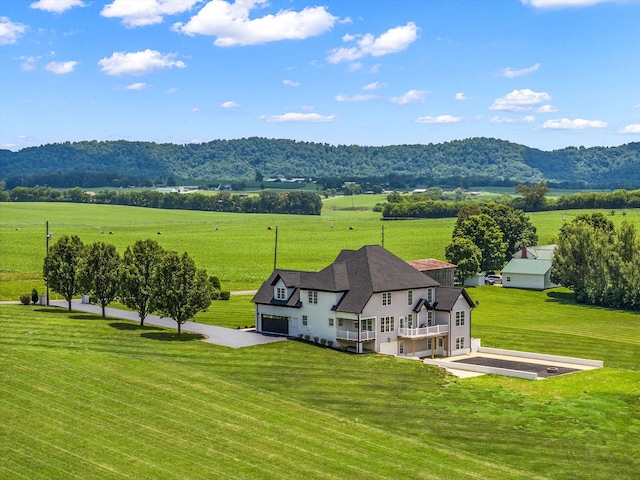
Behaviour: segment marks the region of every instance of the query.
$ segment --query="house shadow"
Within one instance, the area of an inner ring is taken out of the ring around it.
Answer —
[[[202,340],[206,338],[206,336],[198,334],[190,333],[184,333],[178,334],[175,332],[147,332],[141,334],[140,337],[147,338],[153,340],[169,342],[187,342],[197,340]]]
[[[139,323],[115,322],[113,322],[108,325],[116,329],[124,331],[135,331],[139,330],[148,331],[160,331],[163,329],[160,327],[143,325],[142,327]]]

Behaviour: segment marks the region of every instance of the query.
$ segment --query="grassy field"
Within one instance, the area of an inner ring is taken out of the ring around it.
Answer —
[[[381,221],[380,214],[370,211],[374,204],[384,199],[383,195],[362,195],[353,197],[338,197],[326,200],[322,216],[239,214],[138,208],[134,207],[56,203],[0,203],[0,300],[18,300],[20,293],[30,293],[33,287],[42,292],[44,288],[40,273],[45,252],[45,221],[49,220],[54,242],[62,234],[78,234],[84,242],[104,241],[115,244],[120,252],[137,239],[153,238],[166,248],[188,252],[201,267],[218,276],[226,290],[256,289],[272,270],[274,262],[275,227],[278,227],[277,267],[317,271],[330,263],[343,248],[357,249],[363,245],[381,243],[383,226],[385,247],[406,260],[433,257],[444,258],[444,248],[450,242],[454,219],[428,219],[405,221]],[[538,229],[540,244],[552,242],[564,220],[569,221],[582,211],[546,212],[531,214],[532,221]],[[617,225],[625,218],[640,228],[640,210],[629,210],[625,216],[620,212],[610,217]]]
[[[340,479],[359,478],[388,479],[636,479],[640,462],[640,314],[582,307],[566,301],[566,291],[522,292],[493,287],[470,288],[470,295],[480,303],[473,316],[473,334],[482,338],[484,345],[604,359],[606,368],[536,382],[489,376],[460,380],[417,362],[376,355],[356,356],[291,341],[233,350],[192,340],[177,341],[174,332],[52,308],[0,305],[0,418],[0,478],[181,478]]]

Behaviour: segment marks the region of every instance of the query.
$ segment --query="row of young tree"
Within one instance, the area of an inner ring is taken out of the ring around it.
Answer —
[[[633,224],[624,220],[616,231],[613,222],[600,213],[578,215],[572,222],[564,225],[561,229],[555,250],[551,273],[551,280],[572,289],[577,302],[619,308],[640,309],[640,237]]]
[[[101,306],[103,318],[107,306],[116,299],[137,312],[142,327],[146,317],[152,312],[176,320],[179,334],[183,324],[201,311],[206,311],[213,299],[228,299],[228,292],[220,291],[220,283],[217,277],[209,276],[205,270],[197,268],[194,261],[186,252],[182,254],[169,250],[165,250],[154,240],[139,240],[127,248],[121,258],[114,245],[100,242],[85,245],[78,236],[64,235],[52,246],[44,260],[43,275],[48,287],[65,298],[71,311],[71,299],[80,294],[87,294]]]
[[[321,197],[314,192],[294,191],[279,192],[265,191],[256,196],[239,195],[224,191],[211,195],[196,193],[185,194],[173,193],[162,193],[154,190],[134,191],[124,191],[106,190],[93,195],[87,195],[78,187],[62,191],[56,190],[46,187],[17,187],[7,192],[0,191],[0,201],[29,202],[51,202],[94,203],[168,209],[178,209],[243,213],[265,213],[311,215],[320,215],[322,207]]]
[[[532,246],[536,245],[538,239],[536,229],[522,210],[514,209],[509,206],[495,202],[487,203],[468,203],[459,211],[457,221],[452,233],[452,242],[445,248],[445,256],[448,261],[457,265],[456,274],[461,278],[465,278],[481,271],[488,272],[501,270],[505,262],[519,249],[524,245]]]

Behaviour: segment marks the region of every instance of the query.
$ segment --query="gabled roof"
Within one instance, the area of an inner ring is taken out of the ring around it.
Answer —
[[[291,270],[275,270],[263,284],[253,297],[252,302],[256,303],[299,308],[301,306],[300,299],[300,293],[298,287],[300,276],[306,272],[295,271]],[[288,288],[295,288],[291,296],[286,300],[279,300],[274,298],[274,287],[281,279]]]
[[[555,244],[548,244],[550,245],[528,246],[523,248],[526,248],[527,257],[525,258],[529,259],[552,260],[556,246]],[[514,253],[512,258],[522,258],[522,249],[520,249]]]
[[[502,270],[502,274],[519,274],[540,275],[544,275],[551,269],[552,261],[545,259],[529,259],[513,258]]]
[[[378,245],[369,245],[356,250],[342,250],[332,264],[319,272],[298,272],[299,278],[295,278],[294,271],[276,270],[260,288],[252,300],[256,303],[278,305],[273,297],[273,288],[279,275],[288,287],[295,287],[299,298],[299,289],[339,292],[346,292],[335,307],[335,311],[354,313],[362,312],[373,293],[435,287],[440,284],[436,281],[420,272],[396,256]]]
[[[419,271],[429,271],[443,269],[455,268],[457,265],[442,261],[437,259],[429,258],[430,259],[425,259],[409,261],[407,263]]]
[[[471,308],[476,306],[464,288],[460,287],[448,287],[442,286],[437,289],[436,294],[437,302],[435,305],[435,310],[442,311],[452,311],[454,306],[461,294]]]

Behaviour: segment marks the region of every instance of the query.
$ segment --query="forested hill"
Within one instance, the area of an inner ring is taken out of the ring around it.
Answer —
[[[465,179],[469,181],[485,179],[484,184],[491,184],[547,181],[576,186],[634,188],[640,187],[640,143],[631,143],[617,147],[569,148],[548,152],[501,140],[486,138],[474,138],[437,144],[388,146],[382,147],[338,146],[281,139],[254,138],[212,141],[208,143],[179,145],[123,141],[62,143],[26,148],[16,152],[0,149],[0,175],[4,180],[21,176],[71,172],[111,172],[156,180],[173,176],[196,181],[219,180],[253,180],[257,174],[266,177],[330,177],[349,178],[384,177],[396,175],[427,179],[432,182]]]

